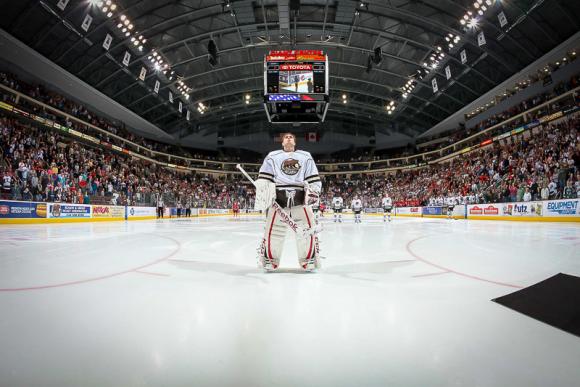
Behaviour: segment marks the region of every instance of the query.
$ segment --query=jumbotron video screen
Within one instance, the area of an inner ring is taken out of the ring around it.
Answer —
[[[264,105],[268,120],[272,123],[320,123],[324,121],[329,105],[329,77],[328,56],[321,50],[286,50],[284,51],[271,51],[264,57]]]
[[[265,94],[286,94],[290,93],[307,94],[328,94],[328,62],[327,57],[322,51],[316,50],[291,50],[287,51],[270,51],[265,60]]]

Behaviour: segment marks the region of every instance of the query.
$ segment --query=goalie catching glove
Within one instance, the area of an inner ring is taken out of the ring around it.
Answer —
[[[254,209],[257,211],[264,211],[268,209],[272,204],[276,197],[276,187],[274,183],[268,180],[264,179],[258,179],[255,181],[256,195]]]

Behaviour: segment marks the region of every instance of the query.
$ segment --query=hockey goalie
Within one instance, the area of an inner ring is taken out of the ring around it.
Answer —
[[[318,239],[316,235],[316,221],[311,206],[318,203],[322,185],[315,163],[310,153],[304,151],[296,150],[296,136],[290,132],[282,135],[282,150],[270,152],[265,159],[259,171],[258,179],[255,181],[256,191],[255,209],[266,211],[266,223],[264,235],[261,242],[258,254],[258,264],[266,271],[275,271],[279,266],[285,238],[288,228],[292,228],[296,234],[296,239],[299,265],[306,271],[314,271],[320,267]]]

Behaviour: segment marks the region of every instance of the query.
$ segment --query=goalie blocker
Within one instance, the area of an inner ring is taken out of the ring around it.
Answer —
[[[287,227],[294,227],[312,231],[316,226],[316,221],[310,205],[318,202],[321,189],[321,181],[314,161],[308,152],[295,150],[295,135],[286,132],[283,136],[282,142],[283,150],[275,151],[268,154],[261,167],[258,178],[255,182],[256,190],[256,210],[267,210],[266,226],[259,250],[258,257],[259,265],[267,271],[272,271],[279,268]],[[299,266],[310,272],[320,267],[319,256],[319,243],[315,232],[306,233],[296,232],[296,239]]]

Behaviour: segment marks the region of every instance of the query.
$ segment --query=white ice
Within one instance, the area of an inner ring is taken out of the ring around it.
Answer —
[[[384,224],[381,218],[366,218],[357,226],[350,217],[341,224],[325,221],[321,238],[322,268],[317,274],[299,271],[291,233],[288,238],[280,272],[264,273],[256,267],[255,253],[264,224],[256,217],[235,220],[226,218],[75,224],[0,226],[0,387],[141,386],[577,386],[580,379],[580,338],[525,316],[490,301],[561,272],[580,276],[580,227],[576,224],[505,222],[399,218]]]

